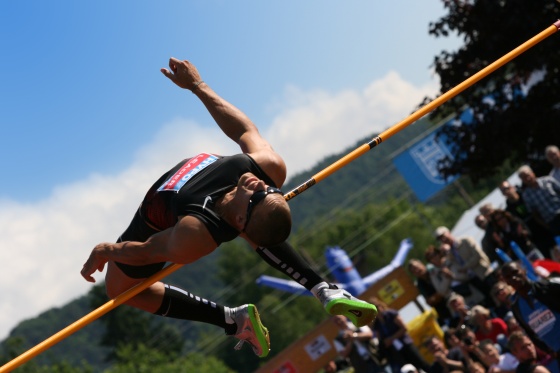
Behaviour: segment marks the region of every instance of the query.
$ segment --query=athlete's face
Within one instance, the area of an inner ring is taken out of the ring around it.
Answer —
[[[239,206],[248,206],[250,199],[254,192],[261,190],[265,190],[267,186],[265,182],[257,177],[253,173],[248,172],[241,176],[238,182],[237,188],[235,192],[235,197],[238,201]]]
[[[249,221],[254,208],[257,204],[265,199],[268,194],[276,194],[274,193],[282,194],[280,189],[267,185],[264,181],[258,178],[253,173],[246,173],[241,176],[238,183],[236,194],[245,201],[247,208],[243,230],[245,230]]]

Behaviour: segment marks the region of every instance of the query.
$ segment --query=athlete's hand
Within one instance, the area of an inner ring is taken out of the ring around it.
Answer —
[[[160,70],[162,73],[179,87],[191,90],[195,88],[195,83],[200,82],[201,80],[200,76],[195,66],[186,60],[181,61],[173,57],[171,57],[169,61],[169,69],[163,68]]]
[[[108,243],[103,243],[96,246],[92,251],[88,259],[83,266],[81,273],[82,277],[89,282],[96,282],[92,275],[94,273],[97,271],[102,272],[106,263],[107,263],[107,259],[102,255],[101,255],[107,245],[112,245]]]

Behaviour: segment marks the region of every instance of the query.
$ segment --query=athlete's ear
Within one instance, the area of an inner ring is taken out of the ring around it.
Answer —
[[[235,227],[239,232],[243,231],[245,224],[246,218],[246,214],[236,214],[235,217]]]

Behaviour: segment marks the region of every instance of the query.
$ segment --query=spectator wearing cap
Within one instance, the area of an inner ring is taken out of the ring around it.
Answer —
[[[452,312],[453,316],[450,322],[450,327],[455,328],[465,324],[470,325],[473,323],[471,311],[465,301],[463,296],[456,293],[452,293],[447,302],[449,308]]]
[[[537,177],[533,171],[529,166],[525,165],[518,169],[518,175],[523,182],[524,188],[522,195],[528,209],[536,220],[538,222],[544,226],[555,236],[560,236],[560,184],[557,180],[550,176]]]
[[[457,238],[453,236],[447,227],[441,226],[435,230],[434,236],[441,242],[450,246],[450,255],[449,253],[450,268],[455,276],[455,280],[462,282],[467,282],[479,290],[485,296],[485,304],[491,306],[493,303],[490,294],[490,289],[496,281],[490,261],[488,257],[472,237],[463,237]]]

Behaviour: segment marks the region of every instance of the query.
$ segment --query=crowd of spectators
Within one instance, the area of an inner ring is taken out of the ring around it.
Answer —
[[[379,308],[378,318],[366,333],[373,337],[360,339],[370,352],[362,355],[372,356],[371,351],[381,352],[384,357],[373,359],[368,369],[354,368],[354,372],[419,373],[459,372],[480,373],[503,373],[548,372],[559,373],[560,348],[560,250],[555,238],[560,236],[560,150],[555,146],[547,146],[544,152],[552,167],[549,175],[537,177],[529,166],[521,166],[517,172],[521,183],[513,186],[508,180],[501,181],[499,188],[504,198],[503,209],[487,204],[482,205],[473,223],[485,232],[480,242],[470,237],[455,237],[447,227],[441,226],[434,230],[435,242],[424,250],[424,258],[411,258],[407,266],[427,304],[437,311],[437,321],[444,333],[443,339],[433,336],[425,336],[422,346],[414,345],[399,314],[378,299],[369,300]],[[421,346],[432,354],[430,362],[418,353]]]

